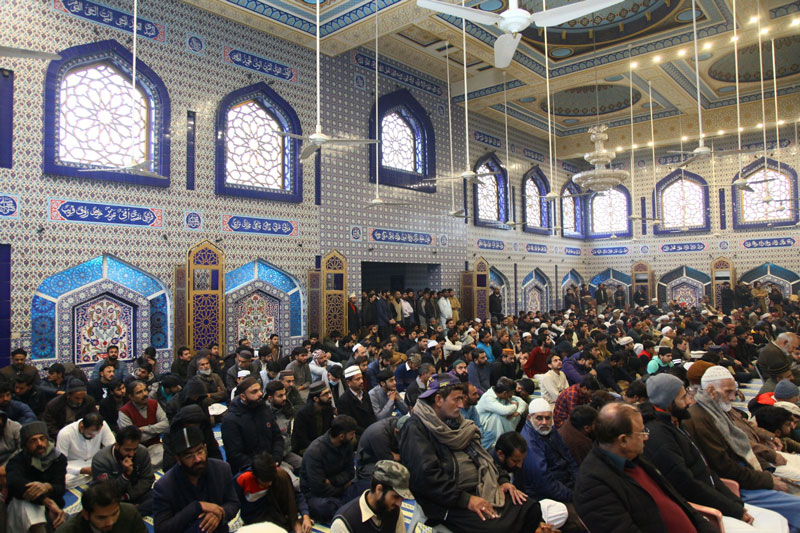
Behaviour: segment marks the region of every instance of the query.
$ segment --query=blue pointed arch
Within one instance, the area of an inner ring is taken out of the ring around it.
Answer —
[[[284,132],[302,136],[302,127],[294,108],[265,82],[259,82],[230,92],[221,100],[217,109],[216,121],[215,164],[215,193],[219,194],[275,201],[298,203],[302,202],[302,166],[299,160],[301,141],[298,139],[286,137],[284,151],[284,189],[280,190],[233,185],[226,182],[226,172],[227,116],[230,109],[247,101],[255,100],[275,118]]]
[[[133,55],[115,39],[111,39],[72,47],[58,52],[62,59],[49,62],[45,79],[44,102],[44,173],[79,178],[88,178],[151,186],[170,187],[170,136],[171,104],[166,86],[158,75],[139,57],[136,61],[136,83],[138,88],[144,92],[152,108],[151,115],[153,136],[150,148],[155,173],[163,177],[144,176],[131,172],[113,172],[106,170],[84,170],[94,168],[90,165],[62,162],[58,156],[59,141],[60,87],[65,76],[75,69],[89,67],[95,64],[109,64],[129,78],[132,73]]]
[[[303,335],[305,330],[306,304],[301,284],[295,277],[279,267],[263,259],[257,259],[225,274],[225,291],[226,297],[250,283],[260,281],[265,283],[277,289],[279,297],[287,303],[289,325],[287,331],[291,337],[299,337]]]
[[[412,130],[415,140],[415,161],[416,173],[383,166],[380,162],[382,158],[382,144],[370,144],[368,148],[370,169],[370,183],[376,183],[376,149],[378,153],[377,161],[380,165],[380,184],[390,186],[413,189],[420,192],[435,193],[436,189],[434,182],[426,182],[422,180],[436,177],[436,160],[435,131],[427,111],[407,89],[399,89],[391,93],[381,96],[378,101],[378,124],[382,123],[384,117],[393,112],[398,113]],[[369,138],[376,139],[376,117],[374,103],[369,116]]]
[[[709,193],[708,184],[704,178],[698,174],[682,169],[677,169],[660,180],[654,189],[652,198],[655,217],[663,221],[663,194],[666,188],[683,179],[696,184],[700,186],[703,193],[702,201],[704,210],[703,215],[703,224],[699,226],[688,226],[688,232],[695,233],[706,233],[710,231],[710,222]],[[653,226],[653,233],[659,235],[681,233],[687,233],[687,231],[681,228],[673,228],[667,229],[658,224]]]
[[[543,197],[550,192],[550,186],[549,181],[539,165],[535,165],[523,176],[521,184],[522,198],[523,228],[524,232],[546,235],[551,233],[551,219],[549,202]],[[540,220],[529,222],[536,222],[532,225],[529,225],[527,209],[528,204],[527,191],[527,185],[530,180],[538,191],[539,198],[532,199],[540,204]]]
[[[487,220],[479,218],[478,201],[478,184],[472,185],[473,199],[473,218],[475,226],[490,227],[504,229],[511,229],[504,223],[508,221],[508,180],[507,171],[505,167],[494,152],[489,152],[477,160],[473,167],[473,171],[477,172],[478,169],[485,164],[492,172],[499,172],[494,177],[497,183],[498,195],[498,220]]]

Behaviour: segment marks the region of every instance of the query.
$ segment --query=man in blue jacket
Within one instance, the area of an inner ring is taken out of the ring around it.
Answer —
[[[585,345],[583,351],[574,354],[563,361],[562,370],[567,378],[569,384],[573,385],[581,382],[584,376],[591,374],[596,376],[596,372],[592,368],[593,361],[596,361],[599,354],[597,346],[590,343]]]
[[[228,524],[240,510],[230,466],[223,461],[207,457],[204,432],[198,427],[191,426],[176,431],[170,434],[171,451],[176,456],[176,464],[157,481],[153,488],[153,507],[154,533],[173,533],[207,531],[218,533],[229,533]]]
[[[573,503],[573,490],[577,477],[578,467],[568,448],[558,432],[554,430],[552,408],[548,402],[541,398],[536,398],[530,404],[528,410],[528,418],[521,432],[529,448],[519,475],[515,476],[515,485],[534,500],[550,499],[563,503],[567,506],[569,517],[566,524],[561,528],[563,532],[582,531]]]
[[[274,457],[283,458],[284,442],[280,428],[271,409],[265,404],[260,384],[254,377],[250,376],[243,380],[236,388],[237,397],[230,403],[229,409],[222,423],[222,438],[227,460],[233,472],[238,472],[251,465],[253,456],[264,451],[269,451]]]

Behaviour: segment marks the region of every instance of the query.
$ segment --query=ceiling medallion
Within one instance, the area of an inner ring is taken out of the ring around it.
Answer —
[[[599,192],[606,191],[624,183],[628,179],[629,175],[627,171],[610,168],[609,165],[616,155],[615,151],[606,149],[604,143],[608,138],[606,132],[608,128],[605,124],[589,127],[590,139],[595,145],[595,151],[584,154],[584,159],[595,167],[593,169],[581,172],[572,176],[572,181],[584,190],[589,189]]]

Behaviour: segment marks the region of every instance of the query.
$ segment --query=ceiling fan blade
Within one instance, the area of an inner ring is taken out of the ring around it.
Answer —
[[[503,19],[498,14],[477,9],[463,7],[434,0],[417,0],[417,6],[436,11],[456,17],[465,19],[475,23],[490,25],[496,24]]]
[[[769,182],[776,181],[776,179],[762,179],[764,180],[748,181],[747,180],[747,184],[750,185],[765,183]]]
[[[665,153],[674,154],[687,154],[691,155],[695,153],[692,151],[686,151],[674,150],[670,150]]]
[[[517,46],[521,39],[522,35],[521,33],[513,34],[509,33],[505,33],[497,38],[494,45],[494,63],[496,68],[503,69],[509,66],[515,53]]]
[[[324,143],[331,145],[339,145],[343,146],[352,145],[356,145],[375,144],[379,142],[375,139],[358,139],[336,138],[330,138]]]
[[[315,144],[308,142],[304,147],[300,155],[300,160],[304,161],[308,160],[319,148],[319,146]]]
[[[607,8],[621,2],[623,0],[584,0],[580,2],[571,3],[555,8],[550,9],[532,14],[530,19],[532,23],[539,27],[548,27],[557,26],[571,20],[579,18]]]
[[[307,141],[308,137],[306,136],[292,133],[279,130],[273,130],[276,134],[282,137],[288,137],[294,139],[302,140]]]
[[[728,155],[745,154],[762,153],[763,149],[735,149],[731,150],[722,150],[716,153],[722,156]]]
[[[702,154],[697,154],[683,161],[677,168],[679,169],[683,169],[687,167],[692,163],[704,157]]]
[[[0,57],[23,58],[31,59],[54,60],[58,60],[62,59],[60,55],[41,51],[27,49],[3,46],[0,46]]]

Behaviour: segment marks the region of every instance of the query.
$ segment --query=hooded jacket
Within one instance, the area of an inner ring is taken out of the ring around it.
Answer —
[[[264,451],[269,451],[276,460],[280,460],[283,456],[284,448],[284,441],[279,427],[270,408],[264,402],[259,402],[255,407],[245,404],[239,396],[229,404],[229,409],[222,422],[222,437],[227,459],[233,472],[238,472],[251,465],[253,456]]]

